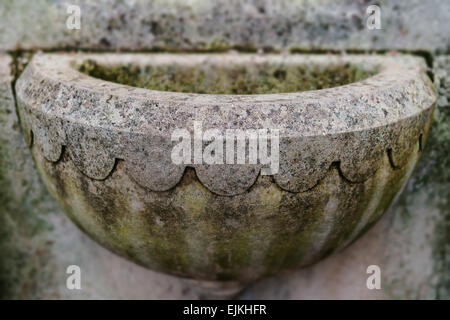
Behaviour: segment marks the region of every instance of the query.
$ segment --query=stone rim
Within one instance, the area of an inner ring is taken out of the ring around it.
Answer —
[[[317,185],[333,164],[338,164],[343,177],[350,182],[362,182],[375,173],[381,163],[381,159],[387,151],[393,168],[403,166],[417,140],[423,146],[422,137],[426,136],[436,98],[432,85],[426,74],[426,66],[422,58],[401,55],[397,56],[274,55],[212,54],[203,55],[157,54],[42,54],[34,57],[16,84],[19,109],[25,133],[30,146],[34,143],[40,146],[46,159],[55,162],[59,160],[63,150],[67,148],[75,165],[88,177],[99,180],[106,179],[113,171],[117,158],[126,161],[128,174],[140,185],[153,191],[163,191],[173,188],[181,179],[187,166],[193,167],[199,179],[210,191],[220,195],[230,196],[246,192],[258,177],[262,165],[173,165],[170,156],[171,144],[170,135],[173,130],[186,127],[186,123],[202,120],[204,128],[241,129],[280,128],[280,172],[274,175],[274,180],[282,189],[292,192],[302,192]],[[131,87],[90,77],[77,71],[73,65],[86,59],[95,59],[103,64],[133,61],[143,63],[172,60],[181,63],[190,63],[205,59],[274,61],[278,59],[304,63],[313,61],[326,64],[338,62],[364,63],[382,68],[379,73],[362,81],[329,89],[291,93],[256,95],[218,95],[163,92]]]

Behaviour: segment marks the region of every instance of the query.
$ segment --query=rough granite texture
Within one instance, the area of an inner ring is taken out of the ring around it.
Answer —
[[[227,129],[254,130],[267,128],[280,130],[280,169],[273,177],[280,188],[292,192],[306,191],[317,185],[333,163],[339,163],[340,170],[347,180],[354,182],[365,181],[377,171],[387,150],[394,167],[403,167],[416,142],[427,132],[427,124],[435,97],[431,82],[426,75],[426,67],[423,59],[406,56],[390,57],[279,55],[187,55],[153,54],[143,55],[36,55],[16,85],[27,140],[33,140],[41,148],[47,161],[58,162],[65,145],[76,166],[87,176],[96,180],[103,180],[111,174],[117,160],[123,160],[128,175],[141,186],[151,191],[167,191],[179,183],[187,165],[173,163],[171,155],[174,144],[171,139],[175,129],[185,128],[193,135],[194,120],[202,123],[203,129],[218,129],[224,137]],[[79,73],[72,66],[88,59],[96,59],[107,65],[133,62],[137,64],[188,64],[201,65],[209,61],[225,65],[243,63],[263,63],[269,61],[275,63],[311,65],[343,64],[350,63],[380,70],[378,74],[365,80],[348,85],[324,90],[292,93],[257,95],[213,95],[152,91],[98,80]],[[221,195],[235,195],[244,193],[253,185],[263,165],[259,163],[242,165],[220,165],[192,164],[200,181],[213,193]]]
[[[389,0],[370,1],[298,0],[188,0],[153,1],[135,0],[72,0],[69,4],[78,4],[81,9],[81,30],[69,30],[66,26],[68,2],[64,0],[2,0],[0,4],[0,50],[72,48],[143,50],[222,50],[232,48],[251,50],[258,48],[289,48],[331,50],[353,49],[360,50],[410,50],[445,51],[449,50],[449,33],[444,31],[450,20],[450,3],[445,0]],[[380,4],[382,30],[369,30],[366,26],[366,7],[371,4]]]
[[[63,213],[40,180],[22,135],[15,109],[11,85],[12,77],[10,67],[11,57],[0,54],[0,257],[0,299],[93,299],[106,298],[115,299],[136,298],[161,299],[179,298],[194,299],[199,297],[198,293],[192,291],[188,285],[176,278],[147,270],[125,260],[100,247],[81,232],[76,227]],[[82,290],[71,291],[66,288],[66,268],[74,263],[82,268]]]
[[[5,0],[0,2],[0,50],[47,48],[53,50],[65,47],[115,50],[119,48],[126,50],[226,50],[230,49],[255,50],[263,45],[268,48],[291,48],[298,51],[319,50],[422,50],[433,64],[439,94],[438,106],[447,107],[450,97],[442,79],[448,78],[450,57],[438,55],[449,51],[449,1],[381,1],[383,30],[367,31],[361,17],[368,3],[363,1],[257,1],[264,9],[245,1],[181,1],[173,6],[167,6],[168,1],[159,1],[160,12],[156,8],[159,3],[142,1],[70,1],[82,4],[82,30],[67,30],[65,1],[45,1]],[[14,109],[8,69],[10,59],[1,55],[0,71],[0,298],[56,298],[136,298],[141,299],[174,298],[202,298],[191,285],[177,278],[145,269],[125,260],[103,248],[83,234],[63,213],[40,181],[20,131]],[[383,298],[406,299],[450,299],[450,187],[449,183],[450,115],[442,108],[436,111],[428,140],[419,164],[402,195],[380,221],[354,244],[314,265],[260,281],[248,288],[239,298],[305,299],[318,298],[378,299]],[[82,269],[82,290],[66,290],[66,266],[77,263]],[[372,264],[380,265],[382,273],[382,290],[368,290],[366,286],[366,267]],[[194,14],[184,9],[196,3],[204,7],[201,14]]]
[[[36,55],[18,80],[16,86],[18,107],[23,130],[42,178],[63,209],[78,226],[100,243],[131,260],[153,269],[200,280],[249,282],[282,270],[308,265],[349,244],[380,217],[412,172],[426,138],[436,98],[423,59],[407,56],[383,56],[228,55]],[[206,60],[226,65],[270,62],[310,65],[356,64],[379,70],[376,75],[356,83],[318,91],[260,95],[206,95],[153,91],[106,82],[80,73],[74,67],[88,58],[107,64],[127,63],[146,64],[204,64]],[[261,165],[195,165],[173,165],[170,155],[172,150],[171,134],[175,129],[187,127],[195,120],[203,122],[205,128],[216,128],[221,132],[230,128],[245,129],[276,128],[280,130],[280,171],[272,176],[260,175]]]
[[[425,151],[413,176],[400,199],[381,220],[364,236],[342,252],[333,255],[313,266],[264,280],[248,288],[239,298],[305,299],[318,298],[384,299],[388,298],[405,299],[409,298],[426,299],[439,298],[450,299],[449,271],[450,267],[449,228],[449,159],[447,154],[450,147],[450,118],[447,112],[447,117],[435,117]],[[98,245],[77,229],[58,208],[39,179],[19,130],[18,126],[0,126],[2,141],[2,155],[8,154],[10,166],[18,166],[12,171],[15,179],[5,178],[5,170],[1,171],[1,186],[12,186],[16,196],[6,199],[4,191],[0,219],[6,219],[14,213],[18,218],[11,224],[1,223],[2,253],[1,268],[8,271],[1,273],[1,297],[16,298],[63,298],[67,299],[88,298],[152,298],[196,298],[203,297],[181,280],[145,269],[124,260]],[[82,290],[67,290],[65,286],[65,270],[69,264],[76,264],[82,267]],[[370,264],[378,264],[382,271],[382,290],[368,290],[365,284],[367,277],[365,270]],[[9,60],[3,58],[0,70],[7,75],[6,79],[2,77],[2,88],[7,88],[0,101],[1,110],[12,109],[8,69]],[[1,121],[18,122],[14,112],[1,112]],[[36,237],[29,234],[39,234],[43,240],[36,242]],[[448,57],[441,58],[448,61]]]

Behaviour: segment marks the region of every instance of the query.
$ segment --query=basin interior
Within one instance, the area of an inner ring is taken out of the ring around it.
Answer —
[[[76,67],[79,71],[93,77],[126,85],[154,90],[176,92],[208,94],[258,94],[294,92],[329,88],[343,85],[362,80],[376,74],[378,70],[359,64],[354,64],[347,62],[335,62],[327,64],[282,62],[283,61],[245,62],[221,63],[220,60],[204,61],[200,63],[180,63],[176,62],[152,64],[136,64],[132,63],[120,64],[103,64],[99,60],[86,59]]]

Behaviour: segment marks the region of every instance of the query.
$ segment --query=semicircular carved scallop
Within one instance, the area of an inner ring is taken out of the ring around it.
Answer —
[[[415,149],[416,143],[418,143],[424,127],[426,127],[429,117],[429,112],[425,111],[413,117],[404,120],[395,124],[390,127],[390,141],[388,149],[390,149],[390,159],[394,167],[398,168],[406,165],[410,156]]]
[[[107,178],[114,168],[116,159],[112,151],[114,141],[111,137],[105,137],[105,133],[81,127],[78,127],[70,130],[68,148],[71,158],[75,165],[82,173],[90,178],[97,180],[103,180]]]
[[[432,116],[428,116],[428,118],[424,127],[419,136],[420,140],[420,142],[421,152],[425,147],[429,131],[433,122],[433,120],[432,111],[434,111],[434,107],[433,109],[430,113],[431,115]]]
[[[140,186],[153,191],[166,191],[174,187],[182,179],[185,168],[184,164],[177,165],[172,162],[171,155],[171,142],[168,142],[167,139],[159,137],[135,137],[124,140],[124,154],[123,158],[127,174]]]
[[[34,134],[32,130],[27,128],[26,126],[23,126],[22,129],[23,134],[26,145],[30,148],[33,146],[34,142]]]
[[[386,133],[384,128],[357,132],[344,135],[342,139],[342,146],[337,156],[339,160],[341,172],[345,179],[355,183],[360,183],[365,181],[375,174],[383,162],[384,153],[386,152],[385,148],[386,142]]]
[[[289,138],[280,139],[280,163],[279,172],[274,177],[276,183],[283,189],[292,192],[303,192],[317,185],[322,178],[324,178],[332,162],[334,161],[338,142],[331,137],[321,136],[317,137]]]
[[[201,183],[213,193],[224,196],[232,196],[241,194],[247,191],[254,184],[260,173],[262,165],[238,164],[230,164],[208,165],[195,165],[196,174]]]
[[[415,138],[417,139],[411,139],[408,143],[394,144],[394,146],[388,149],[389,157],[392,164],[394,168],[400,168],[406,165],[411,154],[414,152],[416,143],[419,141],[419,137]]]
[[[41,149],[45,158],[49,161],[53,162],[57,162],[60,158],[62,153],[62,145],[56,142],[52,141],[44,130],[41,130],[37,129],[39,130],[34,130],[34,138],[36,141],[36,143]]]
[[[62,152],[62,146],[64,140],[62,126],[60,121],[56,119],[43,117],[41,114],[31,116],[32,130],[34,135],[34,139],[36,144],[42,151],[44,156],[47,160],[52,162],[56,162],[60,159]]]

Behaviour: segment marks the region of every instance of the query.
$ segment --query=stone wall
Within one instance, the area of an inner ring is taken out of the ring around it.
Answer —
[[[450,2],[443,0],[381,0],[377,1],[363,0],[345,0],[341,1],[325,0],[188,0],[156,0],[152,1],[138,0],[77,0],[65,1],[43,0],[4,0],[0,6],[0,50],[74,48],[114,50],[118,49],[129,50],[222,50],[232,48],[250,49],[267,48],[277,49],[294,48],[305,50],[341,50],[345,49],[366,50],[423,50],[435,52],[447,51],[449,47],[448,33],[443,30],[448,23],[450,16]],[[371,4],[380,4],[382,11],[382,30],[368,30],[366,26],[366,7]],[[80,30],[68,30],[66,26],[68,4],[80,5],[82,17]]]
[[[420,163],[404,192],[380,222],[353,245],[314,266],[260,281],[242,293],[241,298],[450,298],[450,159],[448,152],[450,145],[449,76],[450,72],[449,39],[450,3],[446,1],[377,1],[382,10],[382,29],[369,31],[365,26],[365,9],[372,1],[292,1],[282,0],[244,1],[203,1],[73,0],[82,10],[81,30],[68,30],[65,24],[67,17],[65,1],[35,0],[5,0],[0,3],[0,53],[0,298],[202,298],[201,294],[184,281],[144,269],[108,252],[81,233],[63,214],[40,181],[22,137],[15,107],[12,86],[24,60],[37,50],[60,50],[75,49],[98,50],[169,50],[184,51],[251,50],[334,51],[399,50],[425,56],[430,64],[439,96],[435,120]],[[65,288],[66,269],[71,263],[82,267],[83,290],[71,292]],[[382,291],[366,290],[366,268],[369,264],[378,264],[382,271]]]

